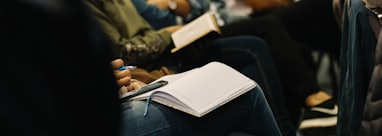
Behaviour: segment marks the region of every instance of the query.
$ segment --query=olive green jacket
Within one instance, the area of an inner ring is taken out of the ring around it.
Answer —
[[[171,34],[167,31],[163,29],[158,31],[152,29],[150,25],[141,17],[130,0],[84,0],[86,5],[89,9],[91,13],[109,38],[110,38],[114,45],[112,45],[120,57],[124,58],[127,64],[146,65],[154,61],[165,51],[165,49],[172,45]]]

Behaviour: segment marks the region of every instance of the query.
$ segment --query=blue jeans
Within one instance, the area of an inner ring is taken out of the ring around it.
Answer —
[[[186,113],[181,112],[163,105],[152,102],[149,107],[148,115],[144,118],[145,101],[138,101],[126,102],[122,104],[122,121],[121,136],[131,135],[137,136],[144,135],[154,135],[163,136],[180,135],[184,136],[189,135],[195,136],[206,135],[226,135],[232,132],[243,132],[254,135],[263,135],[276,136],[281,135],[276,122],[268,104],[260,87],[259,86],[254,89],[233,100],[200,118],[195,117]]]
[[[264,91],[265,96],[274,114],[279,127],[283,134],[288,136],[295,135],[297,126],[295,126],[290,117],[286,108],[283,90],[277,71],[267,45],[262,39],[252,36],[235,36],[231,37],[218,38],[211,43],[206,55],[195,62],[183,63],[181,67],[178,65],[174,64],[173,57],[166,55],[157,62],[157,66],[167,66],[174,70],[181,71],[188,70],[192,68],[199,67],[212,61],[220,61],[232,67],[257,82],[261,86]]]

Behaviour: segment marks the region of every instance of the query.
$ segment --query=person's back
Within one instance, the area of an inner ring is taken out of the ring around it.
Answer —
[[[2,0],[0,6],[1,24],[0,28],[1,38],[0,61],[2,65],[0,69],[1,80],[0,85],[0,135],[38,135],[42,136],[63,135],[105,135],[114,136],[118,135],[120,116],[120,107],[118,99],[118,90],[110,66],[110,55],[105,54],[109,47],[103,47],[106,42],[91,23],[82,4],[78,0],[64,1],[46,1],[42,2],[13,0]]]

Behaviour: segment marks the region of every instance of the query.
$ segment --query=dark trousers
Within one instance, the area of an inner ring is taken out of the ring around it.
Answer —
[[[278,18],[282,23],[293,39],[299,42],[309,45],[310,48],[333,52],[332,53],[338,61],[339,56],[339,52],[341,41],[341,31],[337,21],[335,19],[333,11],[332,0],[302,0],[283,8],[271,9],[273,10],[262,12],[264,13],[253,14],[252,17],[257,17],[265,15],[272,15]]]
[[[270,51],[282,84],[285,94],[273,93],[275,95],[285,95],[288,108],[292,119],[297,126],[300,117],[301,107],[305,102],[306,97],[311,94],[320,90],[311,70],[307,66],[299,49],[296,44],[292,39],[281,23],[275,18],[271,17],[260,17],[247,20],[232,24],[222,27],[223,36],[246,35],[252,35],[260,37],[264,39],[269,46]],[[279,98],[285,96],[274,96]]]
[[[175,58],[170,54],[165,55],[165,57],[158,61],[158,66],[164,65],[181,72],[193,68],[201,66],[211,61],[220,61],[234,68],[257,82],[262,88],[278,124],[280,129],[284,135],[295,135],[296,131],[296,126],[292,123],[285,105],[285,102],[282,87],[272,58],[269,52],[268,46],[262,39],[251,36],[236,36],[232,37],[222,37],[212,41],[204,55],[192,61],[185,61],[180,64],[173,62],[178,62],[179,58]],[[171,59],[174,61],[167,61]]]

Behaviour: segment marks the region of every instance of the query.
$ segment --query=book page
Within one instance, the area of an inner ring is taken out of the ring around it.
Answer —
[[[162,76],[162,77],[150,83],[150,84],[153,83],[157,82],[161,80],[167,81],[169,85],[170,84],[175,84],[173,83],[180,79],[198,70],[200,68],[196,68],[185,72],[169,75]],[[131,99],[137,100],[140,100],[145,99],[153,92],[163,88],[162,86],[161,88],[153,90],[153,91],[145,93],[141,95],[137,96]],[[130,93],[126,93],[122,96],[128,95]],[[134,93],[133,91],[130,92]],[[122,86],[121,90],[123,88]],[[124,87],[124,88],[128,89],[125,87]]]
[[[175,52],[184,47],[188,45],[211,32],[215,31],[219,33],[220,33],[220,31],[215,18],[213,14],[208,12],[199,17],[191,22],[187,24],[180,29],[175,32],[171,35],[175,48],[170,52]]]
[[[200,117],[235,98],[257,86],[255,82],[232,68],[220,62],[212,62],[204,66],[181,74],[165,76],[157,80],[165,80],[169,82],[168,85],[164,86],[153,91],[133,98],[139,100],[146,99],[150,94],[155,93],[152,97],[152,100],[195,116]]]
[[[221,63],[216,62],[212,62],[201,68],[194,73],[184,77],[182,79],[171,85],[165,86],[162,90],[168,90],[167,92],[173,95],[188,105],[200,114],[223,103],[227,102],[231,96],[235,96],[235,94],[241,91],[248,91],[248,87],[253,88],[255,83],[250,79],[231,68]]]

